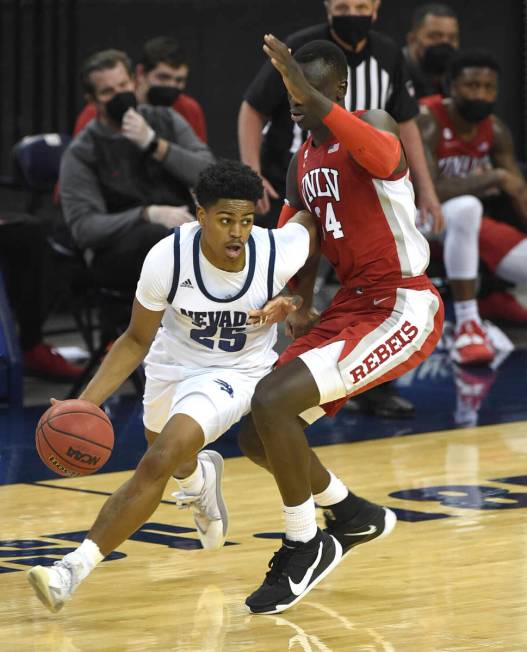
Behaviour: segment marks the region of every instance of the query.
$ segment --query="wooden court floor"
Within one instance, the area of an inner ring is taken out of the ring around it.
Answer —
[[[43,556],[49,561],[62,555],[88,528],[105,497],[129,476],[128,472],[0,487],[2,533],[0,545],[0,651],[5,652],[112,652],[177,651],[194,652],[241,651],[464,652],[474,650],[527,651],[527,422],[321,447],[321,458],[359,494],[397,509],[401,519],[391,537],[356,548],[333,573],[295,607],[277,616],[251,616],[243,608],[244,597],[260,583],[278,540],[253,536],[281,530],[279,497],[269,477],[243,458],[226,459],[225,494],[231,515],[230,544],[215,553],[191,548],[196,538],[190,514],[164,502],[135,540],[129,540],[120,548],[121,558],[102,563],[59,614],[51,615],[38,602],[25,581],[25,570]]]

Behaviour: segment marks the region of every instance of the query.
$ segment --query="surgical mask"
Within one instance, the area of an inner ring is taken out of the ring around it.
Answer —
[[[331,24],[334,31],[340,39],[354,47],[367,36],[372,27],[373,18],[371,15],[363,16],[342,16],[332,16],[332,20]]]
[[[423,70],[432,75],[441,75],[445,74],[452,59],[456,51],[453,46],[448,43],[441,43],[429,47],[425,49],[421,61]]]
[[[137,100],[135,94],[130,91],[116,93],[106,104],[106,111],[108,116],[115,122],[120,125],[124,115],[129,108],[136,108],[137,104]]]
[[[147,95],[147,99],[150,104],[156,106],[163,106],[170,107],[179,97],[182,91],[178,88],[173,86],[154,85],[149,88]]]
[[[493,113],[495,109],[495,102],[488,102],[483,100],[457,99],[455,103],[456,108],[461,116],[468,122],[473,123],[478,123],[482,121]]]

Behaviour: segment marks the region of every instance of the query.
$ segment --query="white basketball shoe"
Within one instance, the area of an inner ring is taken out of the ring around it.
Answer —
[[[222,455],[212,450],[203,450],[198,455],[198,462],[203,466],[204,484],[200,494],[188,494],[183,491],[174,492],[172,496],[176,498],[176,503],[179,508],[191,507],[194,512],[194,520],[200,541],[204,549],[220,549],[224,544],[228,528],[228,512],[222,494],[221,486],[224,466]]]
[[[36,566],[29,570],[27,574],[27,578],[34,590],[38,598],[52,613],[56,613],[61,610],[65,602],[70,599],[78,583],[73,565],[62,560],[56,562],[51,567]]]

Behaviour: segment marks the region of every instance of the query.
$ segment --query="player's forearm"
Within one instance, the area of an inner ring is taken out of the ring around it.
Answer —
[[[527,193],[519,197],[511,197],[511,200],[517,215],[522,221],[527,228]]]
[[[97,372],[79,397],[99,405],[102,403],[118,389],[143,360],[149,348],[128,335],[127,331],[117,339],[106,356]]]
[[[320,259],[320,254],[317,253],[308,259],[304,266],[294,277],[294,282],[289,284],[290,289],[292,294],[298,295],[303,299],[302,309],[307,310],[312,307],[314,295],[314,290]]]
[[[323,122],[331,131],[340,143],[344,145],[356,162],[373,176],[377,178],[385,178],[391,175],[398,166],[401,158],[401,146],[397,137],[393,134],[380,130],[348,112],[342,107],[333,103],[330,111],[323,118]]]
[[[420,133],[415,120],[410,120],[399,124],[400,130],[400,138],[405,151],[409,168],[418,193],[425,193],[434,190],[434,186],[427,163]]]
[[[243,101],[239,111],[238,122],[238,141],[241,161],[260,174],[261,169],[260,160],[260,153],[262,141],[262,130],[266,119],[247,102]]]
[[[441,202],[463,195],[473,195],[477,197],[484,196],[486,191],[492,188],[498,187],[499,181],[499,174],[495,169],[484,173],[465,177],[440,178],[436,180],[435,186],[437,194]]]

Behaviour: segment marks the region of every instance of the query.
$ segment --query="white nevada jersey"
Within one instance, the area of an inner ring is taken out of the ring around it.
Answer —
[[[291,223],[272,231],[254,226],[245,248],[246,263],[241,272],[226,272],[215,267],[204,257],[200,246],[201,228],[197,222],[182,225],[152,248],[145,259],[135,297],[146,308],[155,311],[166,310],[161,325],[145,362],[147,375],[164,380],[179,380],[203,370],[214,368],[230,368],[261,376],[271,368],[277,357],[273,349],[277,335],[277,326],[258,325],[252,326],[247,324],[249,310],[261,308],[282,290],[289,279],[304,265],[309,249],[309,234],[302,225]]]

